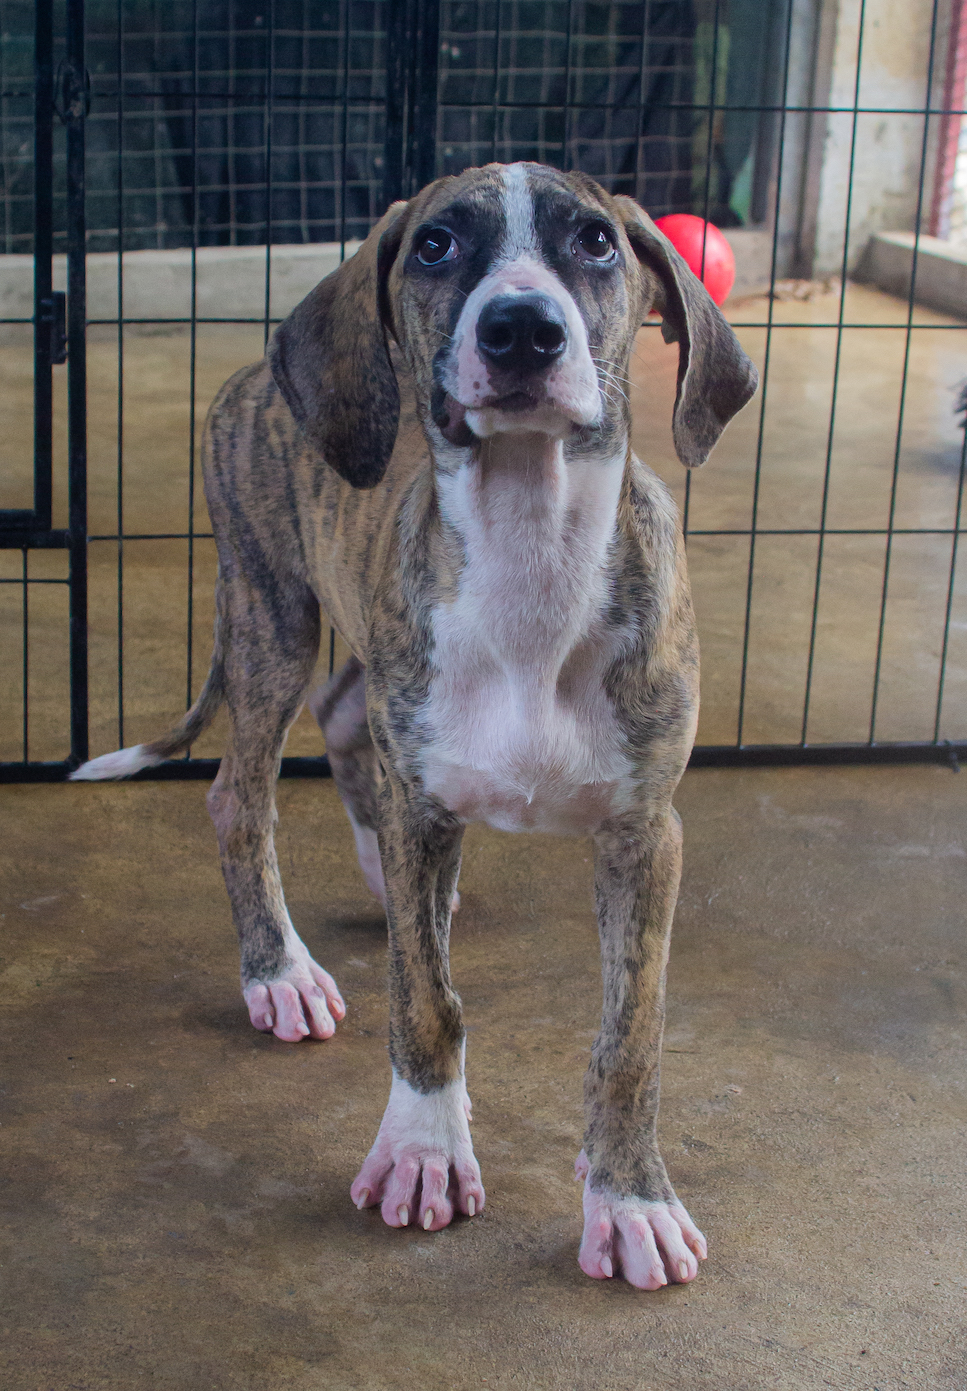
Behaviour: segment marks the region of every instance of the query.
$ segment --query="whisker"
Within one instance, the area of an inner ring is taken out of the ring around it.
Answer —
[[[629,399],[626,391],[624,381],[606,370],[602,369],[599,374],[600,380],[606,385],[610,387],[617,392],[625,400]]]
[[[605,358],[596,358],[592,356],[592,360],[597,365],[618,370],[620,365],[616,360]]]

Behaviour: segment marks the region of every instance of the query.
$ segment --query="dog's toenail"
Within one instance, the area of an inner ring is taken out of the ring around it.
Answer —
[[[613,1267],[611,1259],[606,1256],[601,1258],[600,1264],[602,1272],[606,1278],[613,1278]]]
[[[474,1217],[476,1210],[476,1204],[473,1196],[469,1196],[467,1200],[467,1209],[469,1217]]]
[[[366,1205],[370,1196],[370,1190],[368,1188],[363,1189],[356,1204],[358,1210],[362,1210]]]
[[[687,1264],[684,1260],[679,1262],[679,1273],[682,1281],[687,1281],[689,1274],[689,1269]]]
[[[432,1208],[426,1210],[423,1223],[423,1227],[425,1231],[430,1231],[434,1218],[434,1212]]]
[[[398,1219],[402,1226],[407,1226],[409,1221],[409,1214],[407,1205],[403,1205],[398,1208]]]

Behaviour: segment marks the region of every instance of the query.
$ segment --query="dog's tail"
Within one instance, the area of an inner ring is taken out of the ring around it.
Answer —
[[[71,780],[104,780],[128,777],[147,767],[155,766],[189,748],[212,722],[225,697],[223,648],[220,638],[220,625],[216,620],[215,643],[210,668],[203,687],[197,699],[178,724],[164,734],[148,743],[133,746],[100,756],[85,763],[69,775]]]

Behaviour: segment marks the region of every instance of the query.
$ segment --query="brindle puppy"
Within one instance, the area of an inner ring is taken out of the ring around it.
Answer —
[[[626,373],[636,331],[654,306],[681,352],[673,437],[683,463],[697,466],[756,387],[756,372],[706,292],[641,209],[581,176],[523,164],[470,170],[391,207],[357,254],[321,283],[275,332],[266,361],[235,374],[215,400],[205,433],[205,487],[219,554],[215,651],[205,689],[185,719],[162,739],[87,763],[76,778],[123,776],[187,748],[227,699],[231,740],[209,799],[241,947],[243,991],[254,1025],[287,1040],[329,1037],[345,1009],[333,979],[313,961],[288,920],[273,844],[274,786],[286,733],[308,692],[325,611],[356,655],[313,701],[369,885],[385,903],[389,922],[392,1089],[378,1137],[350,1190],[358,1207],[380,1205],[387,1224],[436,1230],[485,1204],[470,1136],[460,1001],[449,979],[448,937],[465,823],[593,836],[604,985],[603,1017],[586,1080],[587,1132],[577,1171],[586,1178],[581,1269],[595,1278],[621,1273],[641,1289],[694,1278],[706,1242],[674,1194],[656,1144],[666,958],[681,865],[680,822],[670,802],[692,747],[698,704],[698,655],[678,521],[664,485],[630,452]]]

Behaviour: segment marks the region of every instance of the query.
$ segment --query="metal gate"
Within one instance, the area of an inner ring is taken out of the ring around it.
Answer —
[[[32,309],[0,318],[0,330],[33,335],[32,495],[0,511],[0,582],[8,630],[3,781],[57,780],[88,756],[93,711],[97,752],[131,741],[132,557],[145,542],[182,546],[185,578],[182,700],[190,702],[201,680],[199,608],[210,590],[210,544],[196,487],[197,430],[206,403],[201,383],[216,328],[265,338],[284,313],[284,282],[317,255],[341,258],[392,200],[470,164],[524,158],[587,170],[613,191],[634,195],[654,214],[691,210],[728,228],[762,272],[731,316],[758,355],[763,384],[725,465],[734,494],[707,506],[716,485],[688,475],[678,487],[699,602],[700,632],[713,653],[705,694],[714,736],[695,748],[695,765],[956,759],[967,752],[967,587],[957,568],[965,473],[964,438],[927,458],[931,500],[905,514],[911,407],[918,343],[963,341],[963,319],[922,312],[917,303],[919,232],[939,198],[935,175],[965,107],[952,44],[964,28],[961,1],[921,0],[922,81],[913,96],[882,101],[867,91],[877,0],[559,0],[452,3],[448,0],[181,0],[164,7],[142,0],[2,0],[2,277],[32,255]],[[130,526],[131,509],[147,520],[128,436],[136,410],[126,366],[158,327],[186,360],[184,524]],[[904,300],[851,302],[865,155],[877,122],[912,151],[912,264]],[[893,423],[867,466],[884,503],[877,517],[836,513],[839,460],[863,391],[851,353],[859,332],[893,345],[896,361]],[[815,436],[813,474],[782,479],[773,432],[790,409],[789,342],[826,345],[822,402],[791,417]],[[836,720],[816,723],[815,704],[838,651],[842,689],[865,642],[863,736],[838,738]],[[825,289],[812,260],[831,149],[838,139],[845,192],[836,278]],[[918,722],[898,715],[880,737],[890,670],[913,650],[918,673],[932,685]],[[829,595],[861,570],[874,598],[847,642],[829,640]],[[897,587],[897,556],[906,542],[931,548],[930,604]],[[218,760],[198,755],[143,772],[140,777],[212,777]],[[105,447],[103,344],[116,364],[116,430]],[[175,573],[156,569],[152,603],[134,602],[141,642]],[[145,304],[132,274],[165,275],[173,305]],[[770,661],[775,719],[757,723],[758,670]],[[97,518],[88,526],[88,428],[97,434]],[[309,753],[283,759],[283,775],[327,774],[327,760]],[[844,581],[833,579],[840,543],[870,546]],[[261,288],[254,306],[232,292],[243,265]],[[103,591],[111,569],[111,599],[88,604],[91,556]],[[206,275],[229,276],[215,305],[206,301]],[[172,702],[139,733],[148,736],[178,715]],[[798,634],[770,639],[784,605]],[[891,652],[891,632],[905,603],[909,629]],[[815,310],[795,298],[805,284],[819,287]],[[649,355],[643,389],[665,369]],[[749,738],[759,727],[787,731],[782,738]],[[89,349],[100,364],[89,392]],[[107,502],[107,457],[113,449],[114,473]]]
[[[35,10],[33,143],[34,192],[33,225],[33,462],[31,506],[0,509],[0,549],[21,551],[21,579],[2,576],[4,586],[19,585],[22,597],[22,762],[4,762],[0,775],[6,780],[58,778],[88,756],[87,528],[85,233],[85,119],[88,104],[82,3],[69,5],[59,62],[54,66],[54,4],[40,0]],[[34,586],[63,586],[68,596],[69,698],[69,756],[62,763],[32,764],[29,759],[29,597]],[[68,363],[67,527],[53,527],[53,366]],[[55,124],[63,130],[67,186],[67,292],[53,290],[53,204]],[[28,573],[33,551],[66,551],[69,573],[64,577],[38,577]],[[4,661],[16,660],[9,651]]]

